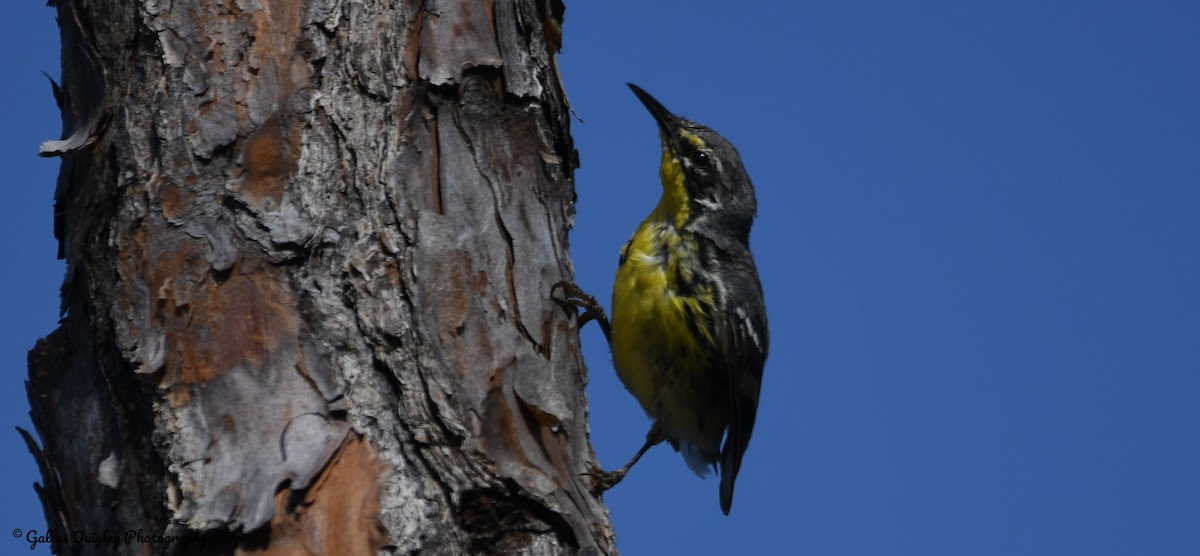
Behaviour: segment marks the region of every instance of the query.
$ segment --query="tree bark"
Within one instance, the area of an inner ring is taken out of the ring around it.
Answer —
[[[594,457],[587,437],[586,377],[572,315],[549,299],[552,283],[572,275],[566,236],[573,219],[575,153],[568,132],[568,113],[554,58],[561,45],[562,5],[559,0],[136,0],[57,0],[63,47],[63,85],[55,90],[64,116],[64,139],[43,144],[43,155],[63,157],[54,211],[61,256],[67,260],[61,325],[30,353],[29,398],[41,446],[25,435],[44,476],[38,488],[50,527],[59,534],[111,534],[119,538],[94,545],[70,539],[53,544],[57,552],[304,554],[511,552],[614,552],[606,508],[585,486],[585,463]]]

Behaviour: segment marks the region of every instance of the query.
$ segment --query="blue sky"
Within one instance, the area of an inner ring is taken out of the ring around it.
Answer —
[[[656,447],[606,499],[625,553],[986,554],[1200,554],[1200,254],[1200,4],[1189,2],[568,2],[561,70],[578,120],[571,125],[582,165],[577,173],[578,215],[570,249],[581,285],[607,302],[619,247],[658,199],[658,142],[653,121],[623,83],[636,82],[677,113],[713,127],[737,144],[757,188],[760,212],[752,239],[766,294],[773,333],[757,427],[743,466],[731,516],[720,514],[716,480],[700,481],[668,447]],[[57,162],[35,157],[38,142],[58,136],[58,120],[42,71],[58,76],[53,13],[39,2],[14,2],[4,40],[3,145],[8,218],[4,219],[0,372],[0,441],[11,455],[0,464],[6,493],[0,527],[44,528],[32,488],[37,472],[10,426],[26,426],[25,351],[54,327],[62,265],[55,261],[50,217]],[[605,467],[621,465],[641,444],[649,421],[615,378],[601,334],[585,329],[593,442]]]

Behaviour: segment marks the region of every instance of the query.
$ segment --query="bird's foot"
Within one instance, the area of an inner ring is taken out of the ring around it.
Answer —
[[[620,482],[625,476],[627,472],[627,468],[623,468],[612,471],[605,471],[593,462],[588,462],[586,475],[589,476],[591,484],[590,489],[593,493],[598,495],[610,489]]]
[[[603,308],[595,297],[583,291],[578,285],[573,282],[562,280],[553,285],[550,293],[552,298],[561,305],[571,310],[581,309],[582,313],[577,313],[578,327],[582,328],[587,322],[595,320],[601,328],[607,340],[611,343],[611,325]],[[554,296],[555,290],[562,289],[564,297],[560,299]]]

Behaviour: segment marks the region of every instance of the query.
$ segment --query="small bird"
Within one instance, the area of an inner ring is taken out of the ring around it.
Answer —
[[[674,115],[641,88],[628,84],[658,123],[662,147],[661,177],[663,192],[657,205],[622,248],[613,292],[611,325],[596,300],[571,284],[562,284],[570,303],[585,309],[579,322],[597,319],[608,338],[618,376],[654,422],[640,451],[621,469],[611,472],[592,469],[595,490],[602,492],[617,483],[649,448],[666,440],[701,478],[714,468],[720,472],[720,507],[727,516],[730,510],[734,484],[755,423],[763,368],[768,350],[768,326],[760,280],[749,247],[749,237],[757,206],[753,187],[734,146],[711,129]]]

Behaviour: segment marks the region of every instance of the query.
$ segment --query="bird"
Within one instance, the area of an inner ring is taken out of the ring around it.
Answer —
[[[735,482],[755,424],[769,335],[763,290],[748,242],[757,207],[753,185],[733,144],[710,128],[673,114],[642,88],[630,83],[629,87],[656,121],[662,147],[660,173],[663,195],[622,248],[613,289],[611,322],[597,301],[573,283],[561,282],[568,303],[583,309],[578,322],[598,321],[609,343],[617,375],[653,422],[643,446],[623,468],[609,472],[590,465],[594,491],[602,492],[617,484],[648,449],[664,441],[680,452],[690,469],[703,478],[714,469],[720,476],[720,508],[726,516],[730,512]]]

